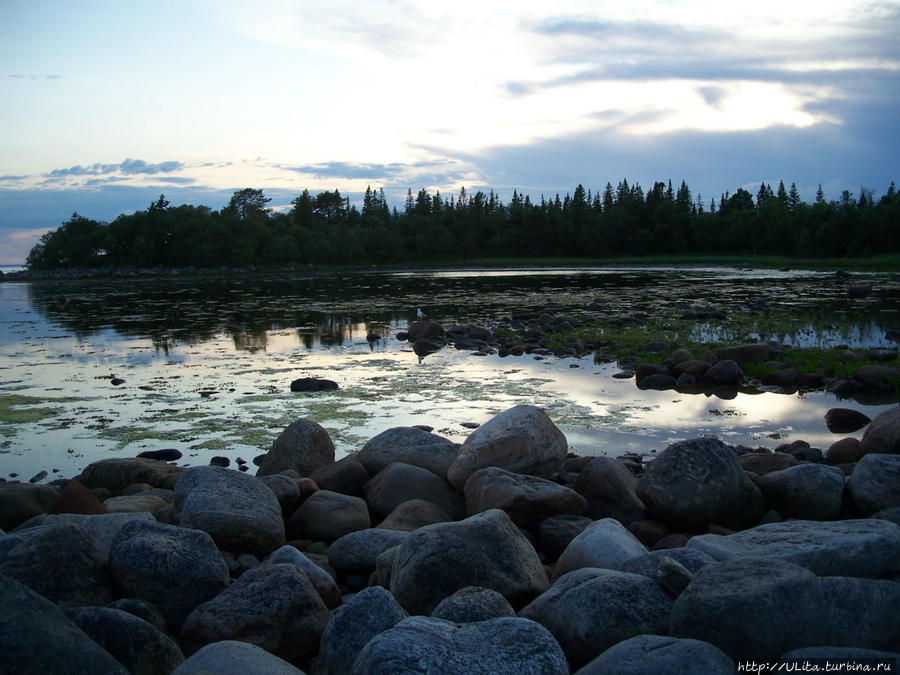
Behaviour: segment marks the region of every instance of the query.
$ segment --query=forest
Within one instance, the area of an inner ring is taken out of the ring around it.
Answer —
[[[813,204],[801,200],[795,184],[788,188],[781,181],[775,190],[763,181],[755,195],[742,188],[706,202],[698,193],[695,197],[683,180],[676,190],[670,182],[657,182],[646,193],[639,184],[623,180],[614,188],[609,182],[602,191],[591,191],[578,184],[571,195],[536,201],[515,191],[506,204],[493,191],[468,194],[464,188],[447,198],[438,193],[408,191],[403,209],[389,206],[382,189],[367,189],[359,207],[337,190],[312,195],[305,189],[286,210],[272,210],[262,189],[246,188],[235,192],[226,207],[216,211],[205,206],[171,205],[163,196],[143,210],[121,215],[107,224],[75,214],[58,228],[43,235],[27,256],[26,266],[32,270],[108,266],[185,266],[208,267],[307,263],[334,265],[422,263],[496,257],[558,257],[599,258],[660,255],[771,255],[823,258],[857,257],[900,252],[900,198],[893,182],[880,198],[864,187],[856,196],[845,190],[838,200],[826,200],[820,186]]]

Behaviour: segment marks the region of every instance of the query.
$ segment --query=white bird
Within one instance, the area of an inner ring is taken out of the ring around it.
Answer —
[[[419,318],[420,320],[425,318],[425,314],[422,312],[421,308],[417,308],[417,312],[416,312],[418,320]]]

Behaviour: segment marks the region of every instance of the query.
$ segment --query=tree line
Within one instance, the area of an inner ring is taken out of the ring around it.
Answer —
[[[602,191],[591,191],[578,184],[571,195],[536,201],[515,191],[507,204],[493,191],[470,194],[464,188],[447,198],[437,192],[408,190],[403,209],[390,208],[382,189],[367,189],[359,208],[337,190],[312,195],[305,189],[284,212],[272,210],[262,189],[247,188],[234,193],[227,206],[217,211],[205,206],[171,205],[163,195],[149,207],[104,223],[75,214],[58,228],[43,235],[27,256],[26,265],[33,270],[101,266],[235,266],[301,263],[332,264],[401,263],[491,257],[606,257],[670,254],[765,254],[827,258],[900,252],[900,198],[893,183],[877,201],[871,189],[862,188],[856,196],[845,190],[838,200],[826,200],[820,186],[813,203],[802,202],[795,184],[788,189],[781,181],[775,190],[763,181],[755,196],[743,188],[705,202],[701,195],[694,195],[683,180],[676,190],[670,182],[656,182],[646,193],[639,184],[622,180],[615,188],[608,182]]]

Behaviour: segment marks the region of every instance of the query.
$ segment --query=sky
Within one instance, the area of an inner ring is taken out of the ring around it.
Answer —
[[[303,191],[338,190],[356,200],[367,187],[383,188],[390,201],[401,206],[408,189],[453,194],[492,189],[507,203],[515,189],[536,199],[571,193],[579,183],[594,191],[624,179],[648,189],[657,180],[683,181],[705,202],[743,186],[754,194],[761,182],[795,184],[808,202],[820,183],[828,200],[864,187],[881,196],[900,172],[900,1],[762,0],[746,3],[699,0],[559,1],[269,0],[0,0],[0,264],[20,264],[37,240],[76,213],[105,222],[147,206],[162,194],[171,202],[223,207],[236,189],[262,188],[275,208],[285,208]]]

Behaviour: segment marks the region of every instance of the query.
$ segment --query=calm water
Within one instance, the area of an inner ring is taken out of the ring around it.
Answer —
[[[795,344],[895,347],[883,330],[899,327],[900,279],[888,274],[855,275],[852,283],[873,282],[876,291],[867,299],[848,301],[845,287],[827,273],[687,268],[613,268],[590,270],[482,270],[326,275],[216,275],[187,279],[0,283],[0,475],[27,479],[43,469],[53,477],[74,475],[92,460],[168,447],[181,449],[184,464],[205,464],[215,455],[249,460],[266,449],[288,423],[305,416],[328,428],[340,455],[359,449],[367,439],[392,426],[423,424],[458,442],[470,432],[462,423],[482,423],[495,413],[522,402],[543,406],[565,433],[573,450],[582,454],[652,453],[677,440],[709,433],[735,444],[774,446],[800,437],[823,449],[839,438],[828,433],[822,416],[831,406],[852,407],[872,417],[894,404],[865,405],[824,394],[739,393],[732,398],[637,390],[632,380],[613,379],[617,364],[595,365],[591,359],[476,356],[449,348],[420,360],[407,344],[392,337],[415,320],[416,307],[441,322],[489,324],[511,313],[552,305],[556,311],[581,315],[592,301],[602,301],[606,314],[640,311],[658,318],[675,318],[694,302],[728,309],[764,306],[769,315],[794,319],[782,334],[761,336]],[[311,395],[290,393],[290,381],[308,375],[337,380],[341,390]],[[385,336],[372,344],[365,339],[370,331]]]

